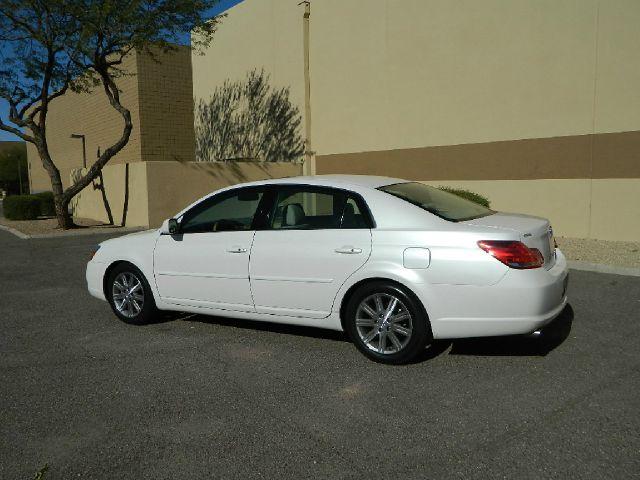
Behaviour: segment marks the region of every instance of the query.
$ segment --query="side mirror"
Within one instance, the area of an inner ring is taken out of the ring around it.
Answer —
[[[172,218],[168,220],[168,229],[170,234],[173,235],[179,233],[179,225],[176,219]]]
[[[171,219],[165,220],[162,225],[160,229],[160,233],[165,235],[168,234],[173,235],[179,233],[179,224],[176,219],[172,218]]]

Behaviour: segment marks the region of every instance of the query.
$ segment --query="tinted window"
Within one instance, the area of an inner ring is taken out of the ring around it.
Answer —
[[[401,198],[430,212],[444,219],[456,222],[486,216],[494,213],[492,210],[453,194],[416,182],[408,182],[380,187],[379,189],[397,197]]]
[[[286,187],[279,190],[271,217],[271,229],[327,229],[350,228],[369,228],[369,224],[355,198],[346,192],[338,190],[309,187]]]
[[[357,200],[353,197],[348,197],[344,209],[342,217],[341,228],[353,229],[362,228],[369,228],[367,217],[365,215],[358,204]]]
[[[250,230],[254,217],[264,192],[254,189],[242,189],[237,191],[222,193],[204,201],[185,214],[181,224],[181,232],[186,233],[195,233]]]

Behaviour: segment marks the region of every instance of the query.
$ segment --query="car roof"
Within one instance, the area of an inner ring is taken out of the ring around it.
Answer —
[[[403,179],[381,176],[357,175],[329,174],[327,175],[299,176],[255,181],[234,186],[236,187],[241,186],[273,184],[304,184],[324,186],[331,186],[341,188],[347,188],[362,187],[375,189],[384,186],[399,183],[403,183],[409,181]]]

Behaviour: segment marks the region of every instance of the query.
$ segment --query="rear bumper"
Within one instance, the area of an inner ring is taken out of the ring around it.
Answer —
[[[431,315],[432,330],[435,338],[456,338],[526,334],[534,331],[549,323],[561,313],[567,304],[568,269],[566,260],[561,251],[557,250],[556,262],[551,269],[517,270],[511,268],[499,283],[485,287],[463,286],[446,286],[454,290],[453,295],[449,292],[440,296],[438,309],[443,315]]]
[[[86,278],[88,291],[93,296],[102,300],[106,301],[103,288],[103,279],[107,264],[98,262],[92,260],[88,262],[86,270]]]

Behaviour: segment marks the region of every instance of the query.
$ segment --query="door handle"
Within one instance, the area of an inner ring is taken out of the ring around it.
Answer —
[[[248,249],[237,246],[239,247],[232,247],[228,249],[227,248],[227,252],[232,253],[246,253]]]
[[[360,248],[356,248],[348,246],[347,247],[343,247],[335,249],[335,252],[341,254],[358,254],[362,253],[362,249]]]

